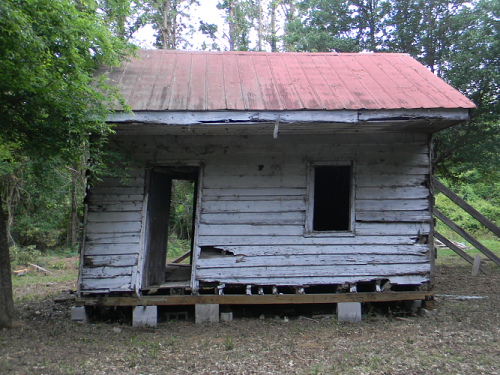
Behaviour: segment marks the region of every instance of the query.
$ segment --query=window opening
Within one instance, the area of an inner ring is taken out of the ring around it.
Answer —
[[[350,230],[351,220],[351,166],[316,166],[314,169],[314,196],[313,231],[346,231]]]

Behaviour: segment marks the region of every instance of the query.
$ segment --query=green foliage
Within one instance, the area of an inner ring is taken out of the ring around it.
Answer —
[[[10,247],[10,257],[12,266],[26,266],[30,263],[37,264],[39,263],[39,259],[41,256],[41,252],[33,245],[25,247],[16,246]]]

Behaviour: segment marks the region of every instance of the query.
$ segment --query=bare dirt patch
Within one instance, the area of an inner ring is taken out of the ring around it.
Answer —
[[[69,311],[71,303],[54,303],[52,298],[57,291],[68,288],[68,280],[50,285],[50,293],[42,293],[42,298],[18,299],[17,308],[23,323],[19,328],[0,331],[0,372],[22,374],[220,374],[489,374],[500,374],[500,270],[494,268],[492,276],[470,277],[470,267],[454,260],[442,262],[437,271],[437,308],[434,315],[423,317],[391,307],[367,309],[361,324],[340,324],[330,317],[312,319],[312,311],[306,320],[290,314],[288,323],[282,317],[292,311],[266,311],[265,306],[252,313],[257,316],[262,313],[272,317],[278,314],[280,318],[239,318],[229,323],[210,325],[195,325],[189,321],[161,323],[157,329],[135,329],[117,320],[81,324],[70,321]],[[483,299],[456,299],[457,295],[487,297]],[[16,290],[16,294],[23,293],[23,288]],[[39,286],[41,293],[48,287]],[[122,316],[127,322],[127,311]]]

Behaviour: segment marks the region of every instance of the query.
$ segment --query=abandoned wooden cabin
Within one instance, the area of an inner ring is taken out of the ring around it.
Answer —
[[[432,299],[433,268],[431,159],[433,133],[467,120],[474,104],[408,55],[388,53],[335,54],[330,53],[187,52],[154,50],[145,51],[119,69],[105,71],[111,84],[117,86],[133,113],[118,112],[108,120],[116,126],[109,146],[135,161],[125,185],[117,178],[106,178],[87,191],[84,243],[78,285],[79,305],[98,303],[113,305],[308,303]],[[173,180],[190,180],[195,184],[192,246],[186,263],[166,264],[171,185]]]

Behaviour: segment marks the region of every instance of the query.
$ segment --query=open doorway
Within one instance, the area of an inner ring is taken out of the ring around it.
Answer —
[[[148,193],[148,199],[145,234],[146,238],[145,258],[143,272],[142,289],[175,288],[188,288],[190,283],[192,267],[192,258],[194,242],[194,233],[199,167],[155,167],[150,170]]]

